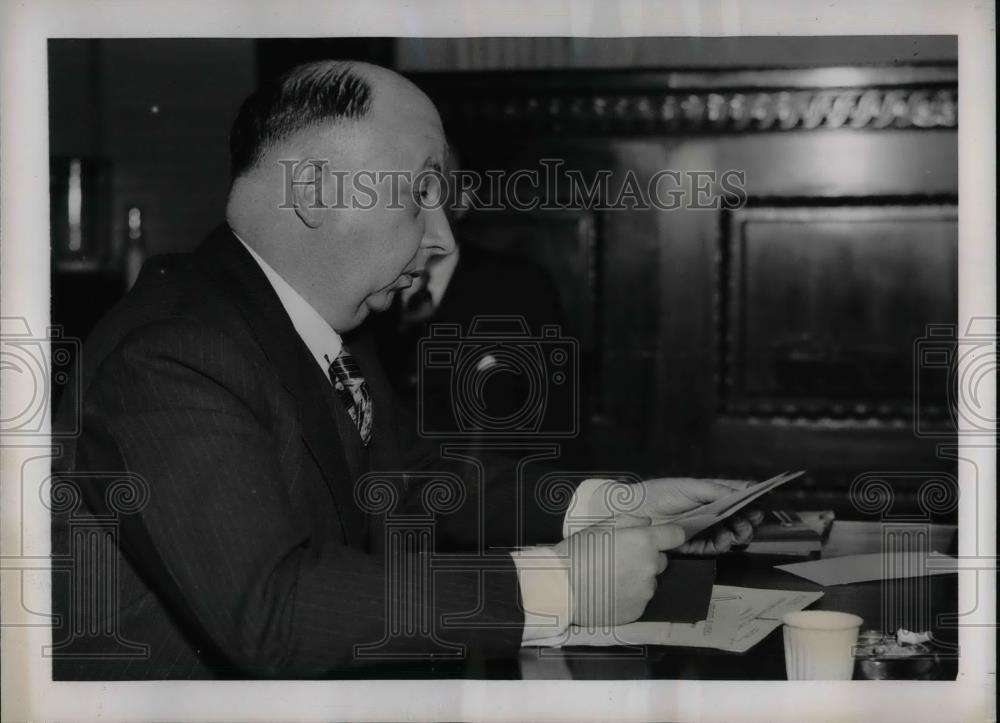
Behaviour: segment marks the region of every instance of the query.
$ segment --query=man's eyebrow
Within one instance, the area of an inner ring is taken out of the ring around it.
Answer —
[[[436,171],[440,174],[442,170],[442,166],[441,162],[434,157],[430,155],[424,162],[423,167]]]

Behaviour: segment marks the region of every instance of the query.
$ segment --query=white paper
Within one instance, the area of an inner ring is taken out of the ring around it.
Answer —
[[[715,584],[706,620],[695,623],[636,622],[603,630],[588,630],[572,625],[565,635],[532,641],[529,645],[543,647],[635,645],[649,644],[670,646],[711,648],[732,652],[745,652],[755,645],[781,624],[781,618],[785,613],[803,609],[820,598],[823,593],[745,588]]]
[[[906,578],[957,572],[957,559],[934,552],[929,554],[920,552],[900,552],[891,554],[879,553],[853,555],[780,565],[775,567],[824,586],[831,586],[859,582],[878,580]]]

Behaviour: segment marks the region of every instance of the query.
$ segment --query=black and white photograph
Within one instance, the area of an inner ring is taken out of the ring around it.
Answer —
[[[375,14],[344,3],[138,4],[93,3],[93,14],[60,2],[4,5],[2,194],[3,714],[5,720],[995,720],[995,31],[991,5],[957,1],[950,25],[948,3],[930,3],[909,30],[905,4],[886,3],[867,26],[844,8],[778,16],[787,3],[559,4],[563,15],[543,21],[545,3],[472,13],[473,4],[381,5]]]

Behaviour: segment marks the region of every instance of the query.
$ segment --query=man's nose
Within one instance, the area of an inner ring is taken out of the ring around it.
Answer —
[[[449,223],[443,209],[427,209],[427,218],[422,246],[430,251],[432,255],[444,255],[452,253],[455,249],[456,245]]]

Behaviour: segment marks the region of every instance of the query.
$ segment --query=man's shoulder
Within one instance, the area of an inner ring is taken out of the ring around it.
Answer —
[[[181,315],[199,316],[223,302],[218,290],[205,272],[203,265],[194,253],[179,253],[155,256],[147,260],[133,286],[98,324],[94,334],[111,331],[124,331],[166,318]]]
[[[219,285],[197,253],[181,253],[151,257],[145,264],[133,287],[99,322],[84,344],[84,379],[92,377],[108,357],[120,352],[126,343],[165,344],[226,335],[235,339],[245,335],[238,300]]]

